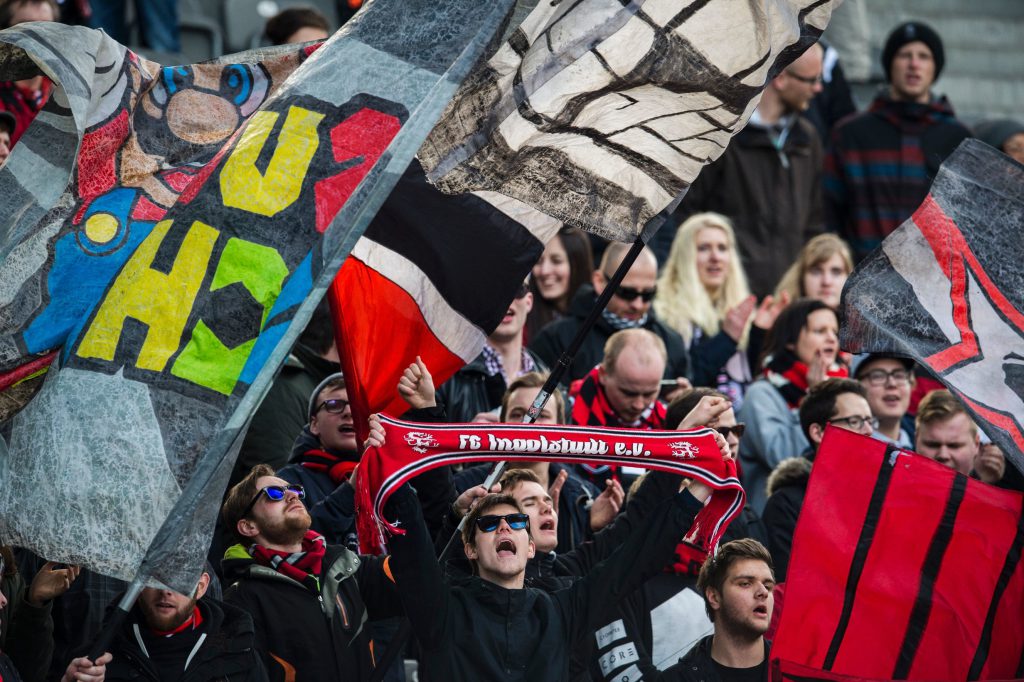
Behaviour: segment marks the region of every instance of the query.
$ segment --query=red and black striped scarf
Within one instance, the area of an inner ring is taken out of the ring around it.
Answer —
[[[300,465],[311,470],[327,474],[336,486],[347,480],[357,465],[358,461],[349,460],[339,456],[320,449],[311,449],[303,453],[299,461]]]
[[[309,529],[303,538],[301,551],[293,553],[271,549],[254,543],[249,549],[250,554],[258,564],[269,567],[290,578],[305,585],[315,592],[319,592],[319,578],[326,549],[325,537]]]
[[[791,409],[796,409],[808,391],[808,365],[799,360],[793,352],[785,350],[768,358],[765,368],[765,375],[768,380],[781,394]],[[847,368],[834,364],[825,372],[829,378],[845,378],[849,376]]]
[[[623,423],[608,401],[607,397],[598,379],[600,366],[593,368],[583,379],[573,383],[569,393],[574,399],[569,423],[586,426],[633,428],[644,430],[659,430],[663,428],[666,411],[665,405],[656,399],[642,414],[635,423]]]

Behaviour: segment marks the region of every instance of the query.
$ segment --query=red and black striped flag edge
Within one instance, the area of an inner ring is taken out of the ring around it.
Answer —
[[[869,678],[861,676],[842,675],[823,671],[813,668],[778,659],[774,659],[771,664],[771,682],[886,682],[878,678]],[[1019,682],[1019,680],[1011,680],[1007,679],[993,682]],[[944,682],[946,678],[933,680],[935,682]]]
[[[851,432],[829,427],[818,453],[794,537],[784,610],[770,657],[853,679],[904,680],[994,680],[1024,677],[1024,566],[1020,560],[1024,536],[1024,495],[986,485],[924,457]],[[824,676],[805,679],[847,679]]]
[[[521,284],[561,224],[516,200],[489,192],[449,196],[429,185],[418,162],[414,160],[352,251],[329,291],[346,385],[361,436],[365,438],[366,416],[379,411],[399,417],[409,406],[397,395],[396,387],[403,370],[419,355],[430,370],[437,387],[480,352],[486,336],[496,328]]]
[[[977,422],[1019,470],[1024,471],[1024,243],[1019,230],[1024,221],[1024,166],[977,140],[965,140],[941,166],[928,196],[916,212],[859,265],[847,282],[842,295],[841,348],[851,352],[889,352],[913,358],[931,372],[965,404]]]

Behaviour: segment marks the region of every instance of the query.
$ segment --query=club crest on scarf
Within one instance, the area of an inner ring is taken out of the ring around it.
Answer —
[[[422,454],[427,452],[429,448],[435,448],[440,445],[433,436],[423,432],[415,431],[409,433],[404,436],[405,441],[413,450]]]
[[[695,459],[698,453],[697,450],[693,444],[687,441],[679,441],[677,442],[669,443],[673,456],[682,459]]]

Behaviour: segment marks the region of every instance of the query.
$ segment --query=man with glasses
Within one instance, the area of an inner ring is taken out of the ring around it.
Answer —
[[[713,211],[726,215],[732,220],[740,253],[752,292],[760,298],[772,293],[783,274],[809,239],[823,230],[824,216],[821,182],[824,152],[820,137],[813,124],[801,115],[822,88],[823,50],[819,44],[814,44],[769,82],[747,125],[735,136],[719,159],[704,168],[689,190],[674,217],[681,222],[695,213]],[[660,242],[672,236],[672,231],[664,229]]]
[[[810,451],[803,456],[784,460],[770,475],[767,486],[769,495],[762,517],[768,537],[768,547],[775,563],[776,576],[780,583],[786,579],[793,535],[804,499],[814,457],[822,441],[826,427],[830,425],[871,437],[878,424],[867,401],[867,390],[858,381],[842,378],[831,378],[811,388],[799,408],[800,424],[810,444]]]
[[[400,615],[401,611],[384,558],[359,556],[344,547],[326,543],[323,536],[310,529],[311,518],[304,505],[305,489],[279,477],[266,465],[258,465],[230,491],[221,510],[224,523],[239,543],[227,549],[222,564],[226,582],[225,601],[250,613],[255,625],[255,644],[272,681],[367,680],[373,665],[373,644],[366,621]]]
[[[533,305],[533,296],[529,289],[528,282],[523,282],[497,328],[487,337],[482,352],[471,362],[459,370],[438,389],[439,396],[446,407],[447,418],[452,422],[460,423],[474,421],[498,422],[498,410],[508,386],[519,377],[529,372],[547,370],[546,366],[530,351],[524,347],[523,332],[527,317]]]
[[[658,264],[653,252],[645,246],[614,292],[601,316],[584,340],[563,380],[565,384],[584,378],[604,357],[604,345],[614,332],[626,329],[644,329],[657,335],[665,344],[668,359],[663,378],[676,381],[682,388],[689,387],[690,367],[689,354],[681,337],[658,320],[651,306],[655,294]],[[604,292],[612,275],[623,261],[632,245],[615,242],[608,245],[603,254],[598,268],[593,272],[590,285],[581,286],[570,305],[568,316],[549,324],[530,343],[530,348],[546,364],[553,367],[572,341],[593,308],[598,296]]]
[[[914,449],[913,433],[906,428],[906,417],[914,384],[913,360],[886,354],[870,354],[857,364],[854,373],[855,378],[863,385],[867,392],[867,399],[872,413],[878,421],[878,426],[873,435],[876,439],[908,449]]]

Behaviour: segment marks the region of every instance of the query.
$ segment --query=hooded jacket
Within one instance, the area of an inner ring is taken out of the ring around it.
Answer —
[[[263,682],[267,680],[267,673],[259,653],[254,646],[254,628],[252,618],[243,610],[205,597],[196,603],[202,615],[203,634],[191,654],[187,664],[182,660],[183,673],[180,678],[184,682]],[[109,682],[124,680],[147,680],[158,682],[163,678],[141,638],[141,630],[147,627],[137,604],[122,624],[111,647],[112,661],[107,664],[105,679]]]
[[[833,131],[830,151],[825,163],[825,191],[827,215],[830,229],[837,232],[850,243],[856,260],[862,259],[916,210],[924,199],[941,163],[971,132],[956,119],[950,103],[944,96],[925,103],[894,101],[885,89],[877,95],[867,111],[852,115],[839,122]]]
[[[552,592],[534,588],[507,589],[476,577],[445,583],[415,498],[407,488],[402,488],[389,499],[388,517],[400,519],[407,534],[392,537],[392,571],[421,650],[421,678],[428,680],[443,680],[447,682],[488,680],[557,681],[569,680],[569,661],[575,643],[590,634],[608,601],[616,601],[639,586],[667,562],[679,537],[689,528],[702,505],[685,490],[664,503],[608,557],[570,587]]]
[[[367,680],[372,670],[372,643],[367,626],[368,621],[401,615],[401,607],[387,568],[388,559],[356,555],[343,547],[328,545],[319,578],[319,592],[315,594],[302,584],[268,567],[258,564],[241,545],[233,545],[225,554],[222,564],[226,583],[225,601],[248,612],[254,620],[256,649],[262,652],[270,681],[333,682],[340,680]]]
[[[597,298],[592,285],[582,285],[573,298],[567,317],[550,324],[540,331],[530,343],[530,348],[549,368],[555,365],[563,351],[567,349],[595,304]],[[603,359],[605,342],[616,330],[601,316],[587,335],[562,381],[566,386],[573,381],[584,378]],[[687,377],[693,379],[696,384],[701,385],[691,374],[690,359],[686,346],[680,335],[663,324],[655,315],[652,307],[649,311],[647,322],[643,327],[659,336],[665,343],[668,356],[665,378]]]

